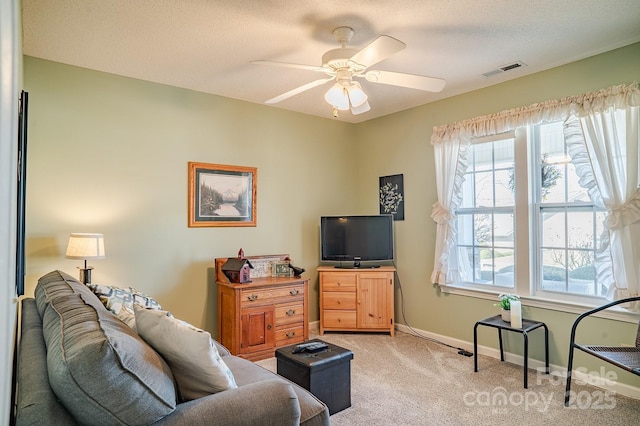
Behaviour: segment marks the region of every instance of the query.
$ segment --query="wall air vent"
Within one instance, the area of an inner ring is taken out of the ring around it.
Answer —
[[[503,66],[501,66],[496,69],[487,72],[482,74],[485,77],[491,77],[498,74],[516,69],[527,65],[523,62],[521,61],[517,61]]]

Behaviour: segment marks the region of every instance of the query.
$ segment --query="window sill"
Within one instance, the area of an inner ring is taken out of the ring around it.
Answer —
[[[521,296],[520,298],[523,306],[527,306],[567,313],[571,313],[580,314],[597,306],[574,302],[560,301],[552,301],[538,297],[526,296]],[[444,293],[490,300],[497,302],[499,294],[505,291],[493,291],[474,289],[453,285],[441,286],[441,291]],[[613,307],[593,315],[597,317],[637,324],[638,322],[638,314],[631,312],[619,307]]]

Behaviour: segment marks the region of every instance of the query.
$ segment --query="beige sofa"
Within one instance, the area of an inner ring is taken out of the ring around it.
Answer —
[[[328,408],[309,392],[279,376],[251,362],[232,355],[222,346],[215,343],[221,358],[233,374],[237,388],[222,391],[185,402],[180,400],[173,374],[165,360],[134,331],[107,309],[90,289],[63,272],[54,271],[39,279],[34,298],[25,298],[21,304],[21,331],[19,336],[17,357],[15,425],[45,424],[52,425],[91,424],[224,425],[330,425]]]

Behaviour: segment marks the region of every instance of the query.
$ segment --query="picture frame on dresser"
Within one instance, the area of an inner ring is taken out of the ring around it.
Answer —
[[[188,162],[188,227],[255,227],[257,220],[257,168],[253,167],[238,166],[193,162]]]

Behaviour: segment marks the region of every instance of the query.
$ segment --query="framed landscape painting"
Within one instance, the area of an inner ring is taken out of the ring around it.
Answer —
[[[257,168],[193,162],[189,162],[188,183],[188,223],[188,227],[256,226],[256,210]]]

